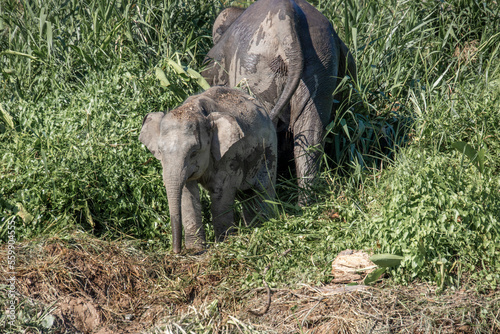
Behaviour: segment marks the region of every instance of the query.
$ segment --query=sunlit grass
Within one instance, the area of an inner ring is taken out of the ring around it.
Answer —
[[[344,80],[342,88],[350,98],[328,126],[324,160],[325,171],[312,194],[317,203],[302,210],[296,207],[295,182],[281,181],[278,185],[278,213],[276,218],[253,230],[245,230],[217,249],[214,262],[241,261],[256,269],[250,276],[243,272],[241,278],[249,287],[259,283],[257,271],[275,256],[292,247],[292,254],[268,272],[270,284],[279,285],[287,282],[326,282],[329,278],[328,264],[343,248],[362,248],[377,252],[393,252],[407,256],[408,265],[393,274],[406,283],[417,277],[440,284],[458,284],[456,266],[466,272],[481,271],[476,278],[492,288],[498,284],[498,277],[487,277],[487,271],[498,266],[498,219],[498,192],[500,151],[499,130],[500,44],[498,7],[461,0],[442,2],[326,0],[313,3],[328,16],[357,59],[358,81]],[[0,5],[0,64],[1,68],[0,105],[0,184],[2,217],[0,235],[6,241],[6,220],[16,217],[19,239],[81,230],[110,239],[128,237],[150,240],[155,247],[170,248],[170,232],[167,201],[161,179],[161,165],[136,140],[145,113],[173,108],[191,94],[202,91],[196,76],[187,75],[187,68],[198,70],[210,45],[211,24],[222,4],[218,1],[144,1],[139,4],[126,1],[52,1],[46,2],[3,1]],[[485,170],[482,174],[452,144],[461,141],[478,150],[485,148]],[[404,198],[414,191],[420,195],[407,212]],[[461,235],[440,235],[443,224]],[[438,268],[445,258],[448,278],[442,278]],[[426,193],[423,183],[443,185]],[[474,242],[470,249],[462,247],[465,242]],[[411,233],[409,227],[427,232]],[[423,212],[432,212],[431,216],[419,216]],[[422,247],[431,249],[422,255]]]

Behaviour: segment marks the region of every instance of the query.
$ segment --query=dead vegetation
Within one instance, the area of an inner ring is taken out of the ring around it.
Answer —
[[[479,40],[471,40],[473,41],[468,41],[464,43],[463,47],[457,45],[454,52],[453,57],[457,59],[459,64],[470,62],[474,60],[479,50]]]
[[[72,332],[90,333],[95,332],[105,333],[110,332],[135,333],[165,316],[181,312],[184,305],[190,304],[205,285],[216,285],[218,278],[215,272],[206,276],[202,274],[195,276],[193,270],[204,266],[204,257],[180,256],[149,256],[124,242],[108,242],[93,238],[76,236],[68,240],[53,238],[46,240],[38,240],[22,244],[17,250],[17,275],[16,290],[22,295],[49,305],[54,303],[58,326]],[[0,258],[6,259],[6,247],[1,247]]]
[[[277,292],[270,312],[261,321],[278,333],[294,333],[298,332],[327,333],[450,333],[500,332],[498,313],[489,327],[481,328],[482,316],[486,310],[493,311],[499,309],[500,301],[498,294],[494,297],[481,297],[470,291],[459,291],[437,296],[435,288],[423,284],[416,284],[410,287],[386,288],[377,288],[357,286],[334,286],[316,287],[306,286],[298,290],[285,290]]]
[[[250,310],[261,309],[266,304],[267,292],[264,288],[241,292],[236,286],[238,266],[221,271],[210,265],[210,252],[197,256],[186,254],[179,256],[168,253],[148,255],[127,241],[108,242],[86,236],[75,235],[69,239],[54,238],[21,243],[17,249],[17,291],[23,296],[53,310],[55,321],[49,333],[181,333],[185,332],[244,333],[500,333],[500,294],[498,290],[485,295],[472,291],[449,289],[440,295],[434,286],[416,283],[408,287],[389,287],[380,283],[375,287],[356,285],[333,284],[319,287],[304,285],[294,288],[272,289],[272,304],[263,316],[255,316]],[[0,247],[0,259],[6,259],[6,246]],[[6,291],[0,288],[0,300]],[[23,303],[20,307],[28,307],[30,303]]]

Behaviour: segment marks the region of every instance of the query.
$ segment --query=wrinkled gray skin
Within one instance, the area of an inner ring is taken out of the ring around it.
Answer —
[[[214,23],[212,30],[212,36],[214,45],[218,43],[221,37],[224,33],[235,20],[244,12],[245,8],[230,7],[225,9],[219,14]]]
[[[240,86],[245,87],[263,104],[277,128],[280,149],[289,147],[293,152],[299,185],[304,188],[311,184],[317,172],[319,151],[311,148],[321,146],[326,125],[331,121],[333,102],[337,79],[349,74],[355,81],[356,70],[354,60],[348,49],[338,36],[329,21],[318,11],[304,0],[259,0],[245,10],[237,8],[229,8],[221,12],[214,24],[213,31],[214,46],[207,55],[208,66],[202,74],[210,85]],[[302,197],[299,203],[304,204],[307,199]],[[280,156],[287,156],[286,152],[280,152]]]
[[[220,241],[234,228],[233,207],[236,196],[253,197],[250,205],[245,207],[243,212],[245,221],[250,223],[255,217],[257,212],[265,209],[264,200],[274,198],[274,187],[276,175],[277,153],[277,141],[274,126],[264,109],[257,100],[238,90],[224,87],[213,87],[201,94],[190,97],[179,107],[165,114],[161,112],[149,113],[144,119],[139,139],[163,165],[163,180],[166,188],[171,220],[173,237],[173,251],[178,254],[181,250],[182,225],[184,229],[186,249],[203,249],[205,242],[205,234],[202,223],[200,197],[198,183],[208,190],[211,200],[211,211],[216,238]]]

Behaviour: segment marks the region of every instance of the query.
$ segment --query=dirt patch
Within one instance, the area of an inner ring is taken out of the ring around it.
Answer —
[[[54,314],[58,314],[60,318],[69,322],[66,327],[74,327],[80,331],[85,332],[92,332],[99,328],[101,324],[101,317],[99,311],[96,307],[93,300],[86,300],[82,298],[69,297],[65,297],[58,301],[59,310]]]
[[[339,253],[332,263],[332,274],[334,278],[331,283],[348,283],[357,282],[361,283],[367,274],[371,273],[376,267],[374,263],[370,261],[368,254],[362,251],[354,250],[346,250]]]

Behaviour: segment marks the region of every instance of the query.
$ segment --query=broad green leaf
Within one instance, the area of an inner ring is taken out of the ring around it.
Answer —
[[[371,261],[380,267],[396,267],[400,265],[400,263],[404,258],[401,256],[390,254],[377,254],[370,257]]]
[[[357,50],[357,28],[353,27],[351,29],[352,36],[352,40],[354,45],[354,52],[358,51]]]
[[[0,102],[0,111],[2,118],[6,124],[7,124],[9,128],[14,129],[14,126],[12,118],[3,108],[2,104]]]
[[[478,168],[481,173],[484,173],[484,165],[486,149],[484,148],[478,151],[477,159],[478,163]]]
[[[34,218],[24,207],[21,203],[17,203],[16,206],[15,211],[16,215],[20,217],[25,223],[30,223]]]
[[[199,86],[206,90],[210,88],[210,86],[202,75],[196,71],[190,68],[188,68],[187,72],[190,76],[191,78],[196,79]]]
[[[183,67],[171,59],[168,59],[167,62],[174,70],[178,74],[187,76],[187,74]]]
[[[381,267],[376,269],[372,272],[366,276],[363,282],[366,285],[368,285],[375,282],[376,281],[385,273],[386,269],[385,267]]]
[[[351,140],[351,138],[349,132],[349,131],[346,120],[341,118],[340,123],[343,129],[347,136],[348,136],[349,140]]]
[[[53,37],[52,26],[51,22],[48,21],[46,22],[47,26],[47,43],[48,57],[50,58],[51,51],[53,43]]]
[[[85,213],[87,220],[87,221],[93,229],[95,226],[95,224],[93,219],[91,213],[90,209],[88,205],[88,201],[85,201]]]
[[[472,146],[465,142],[461,141],[457,141],[457,142],[452,143],[452,147],[459,151],[459,152],[465,154],[471,161],[476,158],[477,152]]]
[[[94,13],[93,20],[93,27],[94,39],[97,43],[98,40],[100,28],[100,25],[98,21],[99,12],[99,8],[96,8]]]
[[[44,23],[45,25],[47,14],[46,16],[46,11],[45,7],[43,7],[40,12],[39,23],[39,40],[42,40],[43,31]]]
[[[163,70],[157,67],[155,70],[156,76],[158,80],[160,80],[162,86],[167,87],[171,84],[170,83],[166,77],[166,76]]]
[[[452,147],[459,151],[460,153],[464,154],[470,159],[471,163],[475,165],[478,169],[480,173],[484,173],[484,162],[486,150],[483,148],[478,151],[475,149],[469,144],[461,141],[459,141],[452,143]]]
[[[362,135],[364,132],[366,128],[365,123],[361,120],[359,120],[358,125],[358,130],[357,128],[358,136],[362,136]]]

